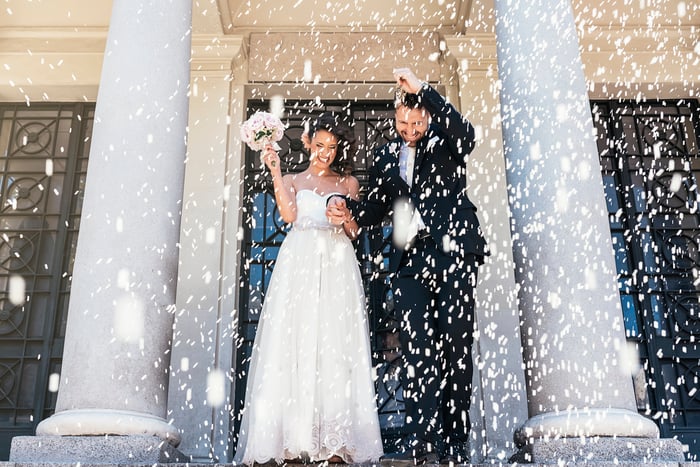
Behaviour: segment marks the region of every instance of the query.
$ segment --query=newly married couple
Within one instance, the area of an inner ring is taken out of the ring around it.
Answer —
[[[252,355],[235,463],[246,464],[300,460],[358,463],[371,462],[468,462],[469,409],[473,368],[471,351],[474,329],[474,289],[477,279],[477,270],[487,252],[473,205],[466,192],[466,161],[475,144],[473,126],[429,84],[420,81],[410,69],[394,70],[398,86],[395,121],[398,138],[376,149],[366,198],[359,200],[359,184],[346,167],[353,154],[353,134],[332,115],[322,115],[302,138],[311,155],[309,167],[301,173],[282,175],[278,155],[271,146],[264,151],[263,159],[271,172],[278,209],[285,222],[294,224],[280,249],[264,303]],[[363,288],[353,245],[360,227],[380,224],[386,215],[393,215],[395,232],[390,259],[391,284],[395,299],[395,308],[401,320],[400,337],[403,366],[401,373],[406,411],[404,438],[401,451],[384,455],[377,413]],[[409,212],[399,229],[397,211]]]

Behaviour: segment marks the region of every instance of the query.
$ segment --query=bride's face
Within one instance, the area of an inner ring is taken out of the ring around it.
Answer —
[[[318,130],[315,133],[311,141],[310,148],[311,152],[310,159],[312,164],[326,166],[330,166],[336,156],[338,145],[338,141],[336,136],[326,130]]]

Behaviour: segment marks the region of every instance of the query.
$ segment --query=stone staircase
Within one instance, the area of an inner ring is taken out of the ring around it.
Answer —
[[[49,467],[53,466],[100,467],[235,467],[230,463],[216,463],[188,462],[188,457],[158,438],[150,436],[82,436],[70,437],[36,436],[21,436],[13,438],[9,462],[0,462],[0,467]],[[562,443],[556,447],[557,452],[574,461],[561,460],[531,463],[493,460],[489,459],[479,463],[458,465],[480,467],[509,466],[556,467],[572,466],[603,467],[635,467],[639,466],[676,467],[700,467],[700,462],[664,461],[658,459],[678,459],[682,457],[675,443],[656,439],[652,448],[642,444],[628,445],[636,452],[632,456],[621,446],[627,446],[622,438],[589,442],[585,450],[581,450],[581,444],[576,440],[551,440],[548,445]],[[374,464],[342,464],[289,462],[282,465],[289,467],[411,467],[413,463],[401,462],[382,462]],[[544,455],[535,445],[534,456]],[[276,463],[269,462],[264,467],[278,467]],[[438,464],[447,467],[457,467],[449,464]]]
[[[460,464],[456,466],[440,465],[446,467],[488,467],[503,466],[554,467],[574,467],[578,466],[595,467],[700,467],[700,462],[641,463],[637,462],[579,462],[541,463],[526,464],[520,463],[504,463],[496,461],[487,461],[490,463],[466,464]],[[234,464],[214,463],[205,464],[197,463],[105,463],[68,462],[0,462],[0,467],[65,467],[69,466],[84,467],[234,467]],[[330,467],[411,467],[413,464],[400,463],[394,464],[382,463],[380,464],[330,464]],[[321,463],[283,463],[284,467],[329,467],[328,462]],[[267,463],[263,467],[278,467],[277,463]],[[423,467],[430,467],[431,464],[424,464]]]

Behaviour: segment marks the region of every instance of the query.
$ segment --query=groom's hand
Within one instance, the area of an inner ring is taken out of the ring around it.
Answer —
[[[396,80],[398,86],[405,91],[409,93],[416,94],[420,91],[422,85],[422,81],[418,79],[411,69],[407,68],[398,68],[393,70],[394,76]]]
[[[335,194],[334,193],[327,201],[326,205],[327,209],[331,207],[340,208],[345,208],[346,206],[346,202],[345,197]]]

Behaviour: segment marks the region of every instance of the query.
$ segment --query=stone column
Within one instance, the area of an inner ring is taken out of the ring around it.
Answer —
[[[236,235],[239,230],[242,147],[239,134],[245,111],[243,92],[247,59],[244,36],[228,35],[214,40],[209,36],[197,36],[193,41],[192,91],[190,101],[189,150],[182,209],[180,265],[181,272],[177,290],[168,407],[173,421],[183,432],[179,450],[186,453],[194,463],[225,462],[230,452],[231,414],[233,399],[230,382],[237,324],[239,266],[237,262],[240,250]]]
[[[90,462],[159,462],[179,460],[170,449],[181,441],[178,430],[167,421],[168,374],[177,273],[180,215],[185,163],[190,57],[191,0],[145,0],[114,2],[98,96],[73,277],[56,413],[38,425],[36,449],[13,445],[12,458],[17,461]],[[28,451],[37,453],[28,459]]]
[[[484,34],[467,39],[460,35],[444,37],[447,47],[446,57],[454,70],[459,92],[453,101],[475,127],[478,139],[475,149],[469,156],[467,185],[471,199],[476,203],[491,253],[479,270],[479,282],[476,292],[476,322],[479,333],[474,345],[474,354],[479,364],[475,366],[474,399],[472,404],[471,461],[497,462],[506,460],[517,450],[513,441],[513,429],[528,420],[519,328],[520,321],[510,238],[510,222],[500,123],[498,91],[491,73],[496,70],[496,45],[495,34]]]
[[[538,462],[612,460],[683,460],[678,441],[657,439],[659,432],[655,423],[637,413],[631,378],[623,363],[626,343],[617,286],[616,271],[593,127],[571,4],[557,0],[534,0],[530,2],[495,0],[498,65],[501,84],[501,106],[514,257],[519,301],[528,401],[529,420],[515,433],[524,460]]]

